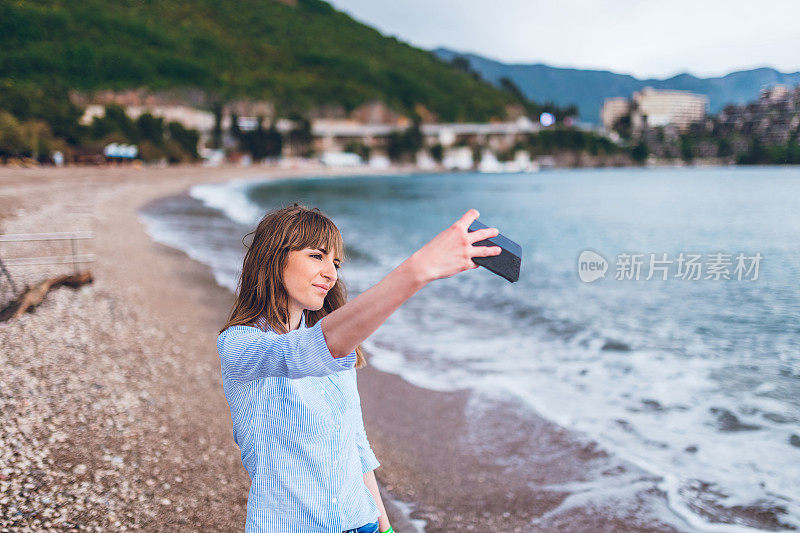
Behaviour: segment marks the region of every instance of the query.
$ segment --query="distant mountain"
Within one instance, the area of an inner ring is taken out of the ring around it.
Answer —
[[[560,105],[577,104],[581,121],[598,124],[600,111],[604,98],[617,96],[630,97],[633,92],[648,86],[658,89],[686,90],[709,96],[711,113],[716,113],[729,103],[740,104],[756,99],[761,88],[766,85],[783,84],[794,85],[800,83],[800,72],[782,73],[774,69],[766,68],[735,72],[722,77],[712,78],[699,78],[685,73],[666,79],[638,79],[633,76],[598,70],[585,70],[553,67],[542,64],[506,64],[473,54],[458,52],[444,48],[438,48],[433,53],[449,62],[455,57],[464,57],[469,63],[470,67],[488,81],[497,84],[501,78],[508,77],[521,89],[526,96],[539,102],[550,101]]]
[[[13,89],[17,95],[26,95],[26,87],[60,86],[85,91],[104,89],[200,89],[214,97],[266,99],[276,103],[279,113],[338,103],[349,110],[369,100],[380,100],[397,110],[411,114],[419,104],[446,120],[483,120],[503,116],[506,105],[514,101],[510,95],[447,64],[428,51],[415,48],[359,22],[321,0],[258,0],[254,1],[184,0],[0,0],[0,92]]]

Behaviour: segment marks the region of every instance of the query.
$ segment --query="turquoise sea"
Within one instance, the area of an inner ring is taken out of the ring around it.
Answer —
[[[175,196],[143,209],[141,215],[155,239],[181,249],[213,268],[219,283],[234,290],[244,249],[241,240],[267,211],[296,201],[322,209],[335,220],[346,241],[348,259],[340,273],[352,297],[378,281],[400,262],[471,208],[480,210],[480,220],[523,246],[521,279],[514,285],[480,268],[428,285],[397,311],[365,344],[377,369],[398,374],[416,385],[438,390],[472,389],[482,394],[514,396],[557,424],[654,474],[673,511],[690,531],[786,530],[800,528],[800,214],[800,168],[751,168],[611,169],[556,170],[527,174],[448,173],[223,183],[193,187],[190,196]],[[606,261],[606,276],[588,283],[579,276],[579,256],[587,250]],[[701,270],[687,277],[684,261],[692,255]],[[608,493],[598,477],[597,499]],[[627,266],[640,262],[639,280]],[[660,267],[648,281],[651,262]],[[737,270],[737,256],[746,268]]]

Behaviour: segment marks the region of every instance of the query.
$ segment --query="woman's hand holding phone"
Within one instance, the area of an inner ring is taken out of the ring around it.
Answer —
[[[322,326],[323,333],[329,348],[334,357],[342,357],[348,354],[371,334],[405,301],[429,282],[479,267],[471,258],[499,255],[503,250],[498,246],[472,246],[476,242],[498,236],[497,228],[487,228],[469,232],[468,227],[480,215],[476,209],[470,209],[455,223],[440,233],[424,246],[418,250],[379,282],[325,317]]]
[[[445,278],[467,270],[476,268],[480,266],[471,259],[474,257],[498,256],[503,250],[498,246],[473,246],[474,243],[497,236],[500,231],[496,228],[486,228],[471,232],[468,231],[470,224],[479,217],[479,212],[474,209],[470,209],[458,220],[435,237],[412,255],[411,260],[418,271],[422,282],[427,283],[436,279]]]

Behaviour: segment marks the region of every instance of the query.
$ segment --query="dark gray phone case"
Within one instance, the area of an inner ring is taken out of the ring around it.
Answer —
[[[522,248],[519,244],[500,234],[495,237],[479,241],[473,244],[475,246],[500,246],[502,250],[500,255],[484,257],[474,257],[473,261],[479,265],[506,279],[511,282],[518,282],[521,265]],[[468,231],[471,232],[489,227],[476,220],[469,226]]]

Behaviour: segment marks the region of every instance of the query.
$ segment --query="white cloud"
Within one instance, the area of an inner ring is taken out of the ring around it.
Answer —
[[[476,53],[508,62],[541,62],[556,66],[611,70],[643,77],[664,77],[687,71],[700,76],[720,75],[736,70],[766,66],[792,72],[800,70],[800,32],[796,23],[800,18],[800,2],[789,0],[759,2],[735,0],[674,0],[670,2],[643,0],[590,1],[586,0],[407,0],[400,2],[365,0],[333,0],[332,4],[384,32],[425,48],[443,46]]]

